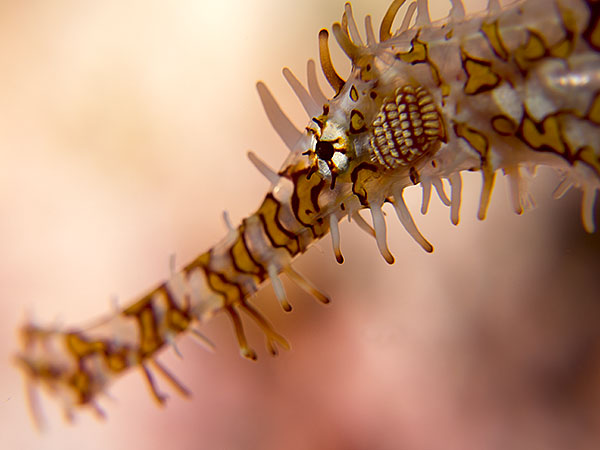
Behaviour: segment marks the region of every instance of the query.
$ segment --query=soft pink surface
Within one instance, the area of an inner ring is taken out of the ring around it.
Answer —
[[[48,2],[4,2],[0,7],[0,294],[0,440],[6,449],[195,449],[554,449],[597,448],[600,442],[599,237],[585,235],[579,221],[579,193],[571,193],[559,203],[549,199],[557,178],[543,171],[534,188],[540,207],[520,218],[510,212],[504,180],[498,182],[486,223],[475,221],[480,184],[479,175],[466,176],[460,227],[450,225],[448,210],[434,198],[428,217],[418,214],[419,190],[409,193],[410,206],[422,230],[437,248],[432,256],[424,253],[408,236],[388,209],[389,242],[397,262],[389,268],[379,255],[374,242],[351,224],[342,224],[343,267],[336,264],[327,239],[299,260],[296,267],[332,296],[334,303],[324,308],[289,284],[294,313],[283,314],[268,287],[254,300],[294,346],[274,360],[264,351],[262,337],[250,323],[249,336],[260,357],[256,364],[239,358],[228,320],[220,315],[203,329],[219,346],[216,354],[201,351],[187,338],[180,343],[184,361],[167,352],[160,358],[195,394],[190,402],[175,395],[162,411],[154,405],[138,372],[127,375],[110,390],[116,401],[101,399],[109,419],[102,423],[84,412],[73,427],[64,423],[55,403],[43,397],[48,430],[37,435],[28,415],[21,377],[11,360],[19,345],[16,332],[29,310],[38,323],[82,324],[110,311],[112,295],[123,305],[168,275],[168,257],[174,252],[181,265],[205,250],[225,233],[220,214],[228,209],[235,224],[259,205],[268,184],[244,157],[249,148],[277,168],[287,152],[268,124],[253,87],[262,78],[301,128],[307,120],[279,72],[286,64],[303,80],[306,58],[317,57],[316,32],[341,18],[343,3],[311,1],[288,6],[275,2],[152,2],[113,0],[100,2],[58,1]],[[388,0],[353,2],[358,22],[369,12],[378,26]],[[450,4],[435,2],[432,15],[442,17]],[[347,67],[336,48],[334,58],[344,75]]]

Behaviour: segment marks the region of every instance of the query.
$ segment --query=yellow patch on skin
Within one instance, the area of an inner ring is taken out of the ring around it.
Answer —
[[[366,129],[365,126],[365,122],[364,117],[360,112],[356,110],[352,110],[350,120],[350,131],[354,133],[358,133],[363,131]]]
[[[240,291],[237,286],[233,283],[228,282],[221,277],[217,274],[213,272],[208,272],[207,277],[208,283],[212,290],[224,296],[226,306],[227,305],[231,305],[236,303],[242,300],[240,296]]]
[[[350,96],[351,100],[356,102],[358,99],[358,94],[356,89],[353,85],[350,90]]]
[[[463,123],[454,123],[454,131],[457,136],[464,139],[473,149],[479,153],[482,159],[486,159],[489,151],[489,142],[486,136],[481,132]]]
[[[410,64],[423,63],[427,61],[427,48],[426,43],[420,42],[416,36],[411,42],[411,48],[408,52],[404,53],[398,53],[397,56],[399,58],[403,61]]]
[[[411,48],[408,52],[396,54],[396,58],[413,65],[421,63],[425,63],[429,66],[434,83],[438,86],[442,87],[443,93],[446,89],[443,87],[446,85],[441,78],[438,67],[428,58],[428,48],[426,43],[419,40],[418,35],[414,37],[411,42]]]
[[[505,61],[507,61],[509,56],[508,52],[504,46],[500,34],[499,29],[498,22],[497,20],[491,23],[483,23],[480,30],[490,45],[494,53],[500,58]]]
[[[236,270],[241,272],[254,275],[258,280],[258,276],[261,272],[261,268],[254,262],[245,245],[243,239],[243,229],[240,229],[240,234],[232,246],[230,251]]]
[[[78,358],[82,358],[91,354],[101,353],[105,351],[106,347],[105,343],[98,341],[89,342],[82,339],[81,337],[74,333],[70,333],[65,336],[67,346],[72,353]]]
[[[600,93],[597,93],[592,101],[591,105],[589,109],[586,117],[592,122],[600,125]]]
[[[377,166],[367,163],[362,163],[352,171],[351,178],[353,184],[352,189],[353,193],[358,197],[361,203],[366,206],[368,205],[368,192],[366,188],[366,183],[375,176],[377,175]]]
[[[559,58],[567,58],[572,52],[574,48],[577,31],[577,21],[575,16],[571,10],[566,8],[558,2],[557,5],[561,16],[562,24],[564,29],[565,37],[555,44],[554,44],[550,50],[551,56]]]
[[[111,371],[116,372],[120,372],[128,367],[126,360],[123,354],[112,354],[108,355],[106,359],[107,365]]]
[[[494,130],[498,133],[504,136],[508,136],[514,134],[517,128],[517,124],[513,120],[506,116],[502,115],[499,115],[492,118],[491,123]]]
[[[566,148],[562,136],[559,122],[557,116],[547,116],[542,122],[536,123],[529,117],[524,117],[520,127],[520,136],[525,143],[535,150],[551,151],[565,156]]]
[[[78,394],[80,403],[85,403],[88,398],[90,394],[90,379],[89,374],[81,370],[79,370],[70,377],[69,382],[71,386]]]
[[[600,175],[600,157],[598,156],[598,152],[594,150],[594,148],[587,146],[577,152],[578,159],[579,159],[589,165]]]
[[[323,236],[329,231],[328,222],[316,219],[320,209],[318,202],[318,197],[321,191],[325,186],[325,182],[318,176],[314,175],[308,178],[303,173],[294,179],[295,186],[292,198],[292,209],[298,221],[304,225],[310,228],[315,237]]]
[[[541,35],[534,31],[528,29],[528,35],[527,42],[514,51],[514,58],[521,71],[526,71],[530,63],[539,60],[547,54],[547,47]]]
[[[595,21],[589,25],[591,26],[586,30],[586,34],[591,45],[596,49],[600,49],[600,21],[598,17],[590,19]]]
[[[154,292],[152,292],[130,307],[124,310],[123,313],[126,316],[135,316],[139,325],[140,337],[139,352],[142,359],[146,356],[155,352],[162,344],[162,340],[159,335],[152,307],[152,299]]]
[[[488,91],[494,88],[500,83],[501,79],[491,68],[491,64],[490,62],[473,58],[468,55],[463,51],[462,53],[463,61],[463,67],[468,76],[468,78],[464,86],[464,92],[468,95],[474,95],[479,93]]]
[[[179,311],[175,309],[169,309],[167,312],[167,324],[168,328],[176,332],[180,332],[186,330],[190,323],[190,319]]]
[[[263,203],[256,214],[262,221],[265,233],[271,242],[275,247],[284,247],[289,251],[291,255],[296,255],[300,250],[298,242],[292,238],[294,234],[284,229],[279,220],[278,215],[280,204],[277,200],[268,194]]]

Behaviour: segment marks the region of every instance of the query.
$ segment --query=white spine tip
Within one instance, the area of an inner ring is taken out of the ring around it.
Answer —
[[[248,151],[247,156],[250,161],[263,176],[273,185],[277,184],[280,180],[280,176],[271,168],[264,162],[252,151]]]
[[[462,178],[460,172],[458,172],[453,174],[449,177],[449,181],[451,186],[451,193],[450,216],[452,224],[456,226],[459,222],[460,218],[460,212],[462,189]]]
[[[387,243],[387,235],[385,219],[383,213],[381,206],[370,205],[370,208],[372,216],[373,221],[373,225],[375,232],[375,236],[378,248],[381,254],[388,264],[394,264],[395,260],[388,248]]]
[[[399,189],[394,192],[394,202],[393,204],[398,217],[405,229],[409,234],[425,251],[429,253],[433,252],[433,247],[424,237],[419,231],[407,206],[403,197],[403,189]]]
[[[277,299],[282,307],[284,311],[289,312],[292,310],[292,307],[288,301],[286,293],[283,285],[279,277],[277,268],[273,265],[268,266],[268,274],[271,280],[272,286],[275,293]]]
[[[421,182],[422,190],[422,199],[421,212],[422,216],[427,214],[430,201],[431,193],[431,183],[423,181]]]
[[[290,265],[283,270],[289,278],[299,286],[299,287],[322,303],[326,304],[330,302],[330,298],[326,295],[319,291],[309,280],[299,273],[294,270]]]
[[[201,345],[204,349],[209,351],[213,354],[216,350],[216,345],[206,336],[198,330],[194,328],[190,328],[191,335],[197,343]]]
[[[483,182],[479,208],[477,218],[482,221],[485,220],[493,189],[496,175],[495,172],[490,172],[485,169],[482,170]]]
[[[340,235],[337,217],[335,214],[331,214],[329,217],[330,230],[332,242],[333,250],[337,261],[340,265],[344,262],[344,258],[343,258],[340,247]]]
[[[595,188],[584,188],[583,193],[581,215],[582,213],[582,219],[585,230],[589,233],[595,233],[594,207],[597,191]]]

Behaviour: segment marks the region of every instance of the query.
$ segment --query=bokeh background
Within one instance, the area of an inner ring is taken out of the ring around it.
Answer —
[[[73,425],[66,424],[55,402],[42,396],[47,430],[37,433],[29,416],[21,376],[11,359],[19,347],[17,330],[30,314],[38,323],[81,325],[110,312],[113,298],[123,305],[168,276],[170,254],[182,265],[225,235],[221,214],[226,209],[236,224],[258,206],[268,185],[244,156],[249,148],[278,168],[287,152],[264,116],[253,84],[263,79],[300,128],[308,120],[279,72],[285,64],[304,80],[306,59],[317,57],[317,32],[342,17],[343,1],[217,1],[56,0],[0,2],[0,441],[5,449],[463,449],[596,449],[600,447],[600,234],[586,235],[579,219],[580,192],[572,192],[558,202],[550,199],[557,177],[541,170],[533,186],[539,207],[519,218],[511,212],[504,180],[498,180],[487,221],[475,220],[480,184],[478,174],[466,174],[460,227],[450,225],[448,210],[434,198],[428,216],[418,214],[420,190],[413,188],[407,198],[420,227],[437,249],[429,256],[411,240],[388,209],[389,243],[397,262],[390,268],[379,255],[374,242],[352,224],[342,224],[343,266],[336,265],[328,238],[297,261],[296,267],[334,298],[325,308],[291,284],[286,284],[295,311],[283,313],[268,286],[253,300],[292,343],[293,349],[271,359],[253,323],[246,328],[260,359],[255,363],[240,358],[227,317],[219,315],[202,329],[218,345],[216,354],[199,349],[189,337],[181,340],[182,361],[168,351],[159,358],[195,393],[190,401],[173,394],[165,409],[155,406],[139,373],[129,373],[100,401],[109,418],[101,422],[85,410]],[[368,12],[378,26],[389,0],[352,1],[359,22]],[[437,19],[448,13],[449,1],[431,2],[432,15]],[[337,49],[332,52],[340,73],[347,73],[348,63]],[[468,11],[481,10],[483,2],[467,2]]]

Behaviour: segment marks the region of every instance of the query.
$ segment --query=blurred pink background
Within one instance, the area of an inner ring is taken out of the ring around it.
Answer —
[[[412,189],[408,201],[421,230],[437,248],[431,256],[419,249],[388,209],[389,242],[397,264],[389,267],[379,255],[374,242],[351,224],[342,224],[343,266],[336,265],[328,238],[298,260],[295,266],[334,298],[325,308],[290,284],[286,284],[295,311],[283,313],[268,286],[254,301],[294,346],[274,359],[267,355],[261,334],[248,322],[249,338],[260,354],[257,364],[240,358],[227,317],[218,316],[202,329],[218,346],[215,354],[201,350],[187,337],[180,342],[183,361],[167,351],[160,358],[195,394],[190,401],[173,394],[165,409],[155,406],[139,373],[129,373],[100,401],[109,418],[105,423],[84,411],[73,426],[64,422],[56,403],[42,395],[47,431],[37,434],[29,417],[21,377],[11,359],[19,347],[16,331],[30,312],[37,323],[84,324],[110,311],[114,295],[123,305],[167,277],[169,256],[175,253],[181,266],[226,234],[220,215],[226,209],[236,224],[258,206],[268,185],[244,156],[251,148],[274,167],[279,167],[287,152],[264,116],[253,84],[263,79],[300,128],[308,120],[279,72],[286,64],[304,81],[306,59],[317,58],[317,32],[342,17],[343,2],[191,1],[166,2],[125,0],[86,1],[58,0],[51,2],[3,2],[0,6],[0,244],[0,440],[6,449],[251,449],[600,449],[600,302],[598,292],[600,233],[586,235],[579,220],[579,191],[559,201],[550,200],[557,177],[542,170],[533,186],[539,207],[519,218],[511,212],[504,180],[499,179],[486,222],[476,221],[480,175],[466,174],[460,227],[450,225],[449,211],[434,199],[427,217],[419,214],[420,190]],[[359,24],[368,12],[378,25],[390,0],[352,1]],[[449,1],[432,2],[431,13],[437,19],[448,13]],[[340,73],[346,74],[349,66],[337,48],[332,52]],[[468,11],[481,10],[483,2],[467,2]]]

